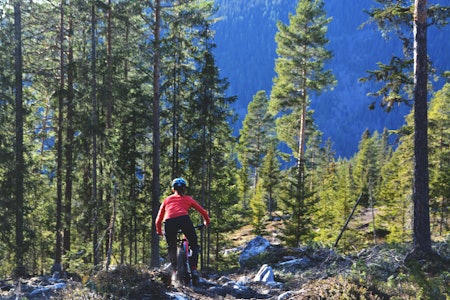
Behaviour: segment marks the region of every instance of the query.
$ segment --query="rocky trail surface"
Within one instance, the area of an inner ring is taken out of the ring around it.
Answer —
[[[426,261],[420,260],[408,265],[404,260],[410,248],[379,245],[364,249],[356,253],[343,255],[331,249],[315,247],[284,248],[274,237],[251,236],[241,232],[236,238],[235,245],[242,245],[222,252],[224,258],[237,267],[220,272],[204,271],[198,286],[173,286],[170,281],[170,268],[152,270],[144,266],[117,266],[107,271],[101,271],[92,276],[83,277],[66,275],[38,276],[16,280],[8,279],[0,280],[0,299],[10,300],[41,299],[81,299],[85,300],[108,299],[134,299],[138,300],[159,299],[192,300],[221,299],[271,299],[275,300],[296,299],[450,299],[450,249],[448,241],[437,243],[433,246],[439,258],[435,261]]]

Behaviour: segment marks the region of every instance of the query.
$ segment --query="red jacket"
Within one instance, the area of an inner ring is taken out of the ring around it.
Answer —
[[[155,222],[156,226],[156,230],[157,234],[162,235],[162,222],[166,220],[182,216],[188,215],[190,208],[194,208],[201,214],[205,221],[208,226],[210,219],[207,211],[194,200],[191,196],[185,195],[182,196],[177,194],[174,194],[164,199],[161,205]]]

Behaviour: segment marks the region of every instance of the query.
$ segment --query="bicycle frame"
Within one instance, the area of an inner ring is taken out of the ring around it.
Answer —
[[[190,245],[187,239],[183,234],[180,229],[178,232],[178,238],[177,240],[179,244],[177,254],[177,280],[186,286],[191,284],[191,279],[194,286],[198,283],[198,278],[194,278],[191,271],[190,264],[189,260],[192,255],[192,250]],[[193,227],[196,229],[201,229],[204,225],[203,224]]]

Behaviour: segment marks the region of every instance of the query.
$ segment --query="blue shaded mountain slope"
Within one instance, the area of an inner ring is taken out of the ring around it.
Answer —
[[[378,107],[374,110],[369,110],[369,106],[375,99],[366,95],[376,90],[374,84],[362,84],[357,79],[366,76],[366,70],[375,70],[377,61],[387,63],[393,55],[401,55],[401,45],[394,39],[385,41],[375,26],[368,26],[359,30],[360,25],[368,20],[368,16],[363,12],[375,5],[373,0],[340,0],[338,1],[325,1],[325,8],[332,21],[328,27],[329,49],[333,51],[334,57],[326,67],[332,70],[338,81],[336,88],[312,99],[311,109],[315,110],[314,117],[319,128],[324,134],[324,139],[330,139],[333,143],[337,156],[350,158],[356,152],[362,133],[367,129],[381,132],[384,128],[395,129],[404,124],[404,117],[411,109],[404,105],[397,107],[388,114]],[[234,108],[239,115],[239,120],[235,125],[235,133],[240,129],[242,120],[247,112],[247,106],[257,91],[264,90],[269,94],[272,87],[272,81],[275,76],[274,67],[276,51],[275,35],[277,31],[276,22],[279,20],[287,24],[289,13],[294,13],[297,1],[289,0],[215,0],[219,10],[217,16],[222,19],[215,25],[217,47],[214,52],[222,75],[230,81],[229,95],[239,96]],[[432,28],[429,32],[429,50],[430,56],[440,72],[450,69],[450,28],[440,31]],[[435,88],[440,88],[443,82],[439,82]]]

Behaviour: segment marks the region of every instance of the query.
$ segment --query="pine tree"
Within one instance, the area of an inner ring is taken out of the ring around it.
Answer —
[[[14,51],[15,73],[15,84],[14,88],[15,92],[15,169],[14,192],[15,204],[14,208],[15,214],[15,275],[20,277],[26,274],[24,260],[25,251],[24,234],[25,229],[24,224],[25,213],[24,192],[24,175],[25,171],[24,154],[24,118],[23,95],[23,67],[22,44],[22,19],[21,0],[14,2],[14,33],[15,47]]]
[[[276,61],[275,69],[278,75],[274,80],[274,84],[271,94],[271,101],[270,106],[273,114],[288,112],[277,119],[277,132],[288,131],[295,140],[295,146],[279,133],[280,139],[288,144],[294,153],[298,163],[300,178],[304,170],[304,154],[306,142],[308,98],[312,97],[314,93],[321,93],[325,88],[335,85],[335,80],[330,70],[324,70],[324,64],[332,57],[332,53],[324,47],[328,42],[326,37],[327,27],[331,19],[326,17],[323,0],[303,0],[298,3],[295,15],[289,15],[290,25],[284,25],[280,21],[277,25],[279,31],[276,35],[278,57]]]
[[[309,99],[335,84],[335,80],[330,70],[325,70],[324,66],[327,60],[331,59],[332,53],[324,47],[328,42],[326,37],[327,27],[331,19],[326,17],[323,0],[300,0],[297,6],[296,14],[289,16],[290,25],[286,25],[279,22],[277,26],[279,30],[275,38],[278,45],[277,50],[278,57],[275,68],[278,76],[274,80],[274,85],[271,92],[270,107],[271,112],[278,117],[276,122],[278,138],[290,147],[297,162],[296,183],[291,186],[294,190],[293,194],[288,196],[292,202],[289,206],[292,214],[290,222],[293,226],[287,227],[286,234],[293,235],[289,242],[297,245],[300,241],[300,237],[306,234],[306,228],[299,228],[303,226],[310,227],[307,214],[310,197],[310,193],[305,185],[305,155],[308,109]]]
[[[428,92],[427,88],[428,80],[427,34],[427,0],[415,0],[414,20],[413,24],[414,32],[414,89],[413,93],[414,105],[414,187],[413,192],[414,214],[413,218],[414,246],[413,255],[417,254],[420,256],[425,257],[432,253],[431,242],[429,204],[429,181],[428,158]]]
[[[414,227],[414,248],[409,257],[427,255],[431,253],[431,241],[429,211],[429,185],[427,133],[427,99],[428,93],[427,89],[428,81],[429,61],[427,55],[427,35],[428,23],[442,26],[448,16],[448,8],[437,5],[429,6],[426,0],[416,0],[410,4],[403,2],[377,0],[383,4],[383,8],[372,10],[369,14],[372,21],[376,22],[383,34],[393,31],[402,42],[404,58],[393,57],[388,65],[380,64],[380,70],[369,72],[369,77],[363,80],[374,79],[378,81],[382,81],[386,84],[372,95],[382,97],[381,105],[389,111],[395,103],[407,103],[412,100],[414,101],[414,185],[413,191],[414,213],[413,219]]]

